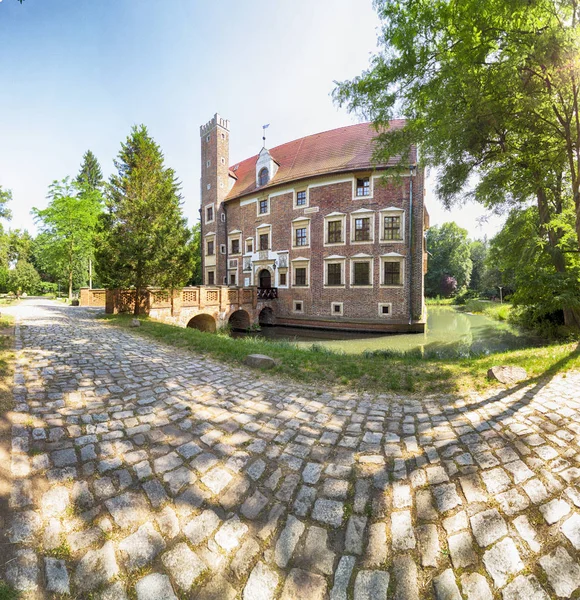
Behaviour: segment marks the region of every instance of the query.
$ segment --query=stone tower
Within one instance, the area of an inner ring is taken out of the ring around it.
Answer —
[[[213,270],[214,285],[224,285],[226,275],[227,243],[227,217],[224,207],[223,202],[229,191],[229,121],[221,117],[217,112],[210,121],[200,127],[201,149],[201,181],[200,179],[202,250],[203,284],[208,285]],[[207,254],[207,242],[213,240],[214,255]]]

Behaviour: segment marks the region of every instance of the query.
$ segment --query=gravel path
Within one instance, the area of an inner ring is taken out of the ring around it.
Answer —
[[[159,600],[181,598],[232,600],[306,599],[357,600],[407,599],[530,600],[577,597],[580,589],[580,373],[502,391],[466,397],[411,397],[322,391],[275,380],[174,349],[95,320],[93,311],[32,300],[15,308],[17,357],[14,387],[16,403],[12,429],[12,489],[6,561],[0,559],[0,575],[31,598],[50,598],[69,593],[74,598]]]

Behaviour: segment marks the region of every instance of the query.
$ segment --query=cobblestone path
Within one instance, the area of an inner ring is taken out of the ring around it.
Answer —
[[[60,597],[154,600],[182,598],[233,600],[301,599],[364,600],[433,598],[451,600],[578,598],[580,588],[580,373],[485,396],[413,398],[393,395],[335,394],[275,380],[172,349],[94,320],[88,311],[47,304],[19,306],[18,353],[15,387],[17,406],[12,441],[12,515],[0,575],[32,598]]]

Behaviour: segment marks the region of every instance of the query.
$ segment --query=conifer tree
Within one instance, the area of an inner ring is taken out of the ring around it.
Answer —
[[[139,315],[144,290],[149,286],[158,285],[170,289],[184,285],[191,275],[191,254],[189,247],[191,234],[182,215],[180,187],[173,170],[164,166],[164,157],[160,148],[150,136],[145,125],[133,127],[115,162],[117,173],[112,175],[107,188],[106,201],[107,210],[101,217],[96,256],[100,276],[105,286],[117,288],[129,287],[134,289],[134,314]]]
[[[75,181],[80,187],[87,186],[92,191],[101,189],[103,184],[103,178],[100,165],[96,157],[91,150],[87,150],[83,156],[83,162],[79,173]]]

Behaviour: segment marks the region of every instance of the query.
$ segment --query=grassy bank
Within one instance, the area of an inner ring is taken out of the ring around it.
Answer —
[[[476,299],[470,299],[464,306],[460,307],[460,310],[477,314],[482,314],[499,321],[508,321],[512,306],[510,303],[499,303]]]
[[[205,333],[192,329],[185,329],[149,320],[143,318],[141,327],[130,330],[132,332],[229,363],[241,364],[246,356],[253,353],[266,354],[277,360],[277,366],[268,372],[313,385],[339,385],[375,391],[446,392],[470,389],[480,389],[490,385],[486,378],[486,372],[492,366],[500,364],[523,366],[532,377],[569,370],[580,370],[580,348],[578,344],[563,344],[513,351],[487,356],[464,358],[448,358],[422,357],[419,352],[400,353],[383,351],[354,355],[337,353],[317,345],[311,349],[298,347],[288,342],[276,342],[252,337],[233,339],[225,336]],[[108,315],[103,318],[118,326],[129,328],[131,317],[122,315]]]

